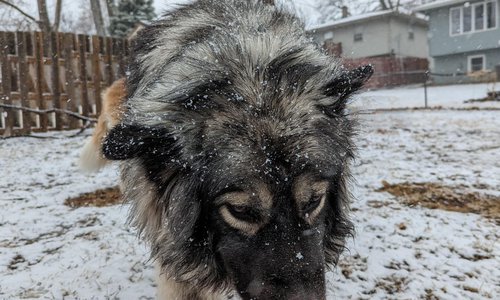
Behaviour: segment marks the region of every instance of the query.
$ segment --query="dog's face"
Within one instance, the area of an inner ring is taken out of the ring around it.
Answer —
[[[176,144],[182,137],[176,137],[164,126],[117,125],[108,135],[103,150],[109,159],[127,159],[124,169],[125,195],[137,202],[136,210],[152,209],[157,211],[135,224],[140,228],[152,227],[153,253],[167,267],[178,265],[170,273],[179,272],[180,276],[197,272],[201,264],[210,269],[209,274],[194,280],[209,286],[224,282],[234,285],[244,299],[325,299],[325,281],[324,274],[327,264],[334,264],[343,248],[344,239],[352,228],[346,216],[347,194],[345,185],[348,175],[348,161],[353,155],[350,139],[352,122],[336,108],[334,115],[329,116],[326,108],[320,105],[310,107],[310,115],[297,124],[287,117],[277,118],[278,112],[252,112],[236,110],[215,111],[200,124],[188,145]],[[337,94],[345,90],[344,82],[354,83],[366,80],[372,73],[371,67],[364,67],[343,74],[333,81],[334,86],[323,90]],[[135,195],[142,189],[153,190],[147,199]],[[137,167],[131,172],[127,164]],[[148,208],[139,208],[147,202]]]
[[[228,183],[228,189],[215,197],[211,217],[214,228],[214,246],[225,269],[234,280],[238,291],[246,299],[324,299],[324,274],[325,262],[323,242],[327,226],[325,218],[331,208],[329,203],[330,181],[317,174],[307,172],[292,178],[283,177],[275,181],[265,181],[257,176],[251,177],[245,182]]]
[[[305,35],[300,22],[294,16],[254,1],[208,1],[202,0],[181,10],[162,22],[146,28],[139,36],[127,80],[128,92],[127,111],[122,122],[111,130],[103,145],[103,152],[108,159],[122,160],[122,186],[125,199],[131,202],[131,221],[151,246],[153,258],[159,261],[167,277],[199,287],[212,289],[235,288],[244,299],[323,299],[325,295],[325,267],[335,263],[344,246],[344,240],[353,227],[347,218],[349,162],[353,155],[353,120],[345,110],[347,100],[373,73],[369,66],[348,71],[341,67],[338,61],[323,54]]]

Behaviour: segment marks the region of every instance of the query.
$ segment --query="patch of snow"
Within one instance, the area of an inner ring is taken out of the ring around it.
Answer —
[[[463,102],[467,100],[485,98],[488,92],[494,90],[500,90],[500,82],[495,83],[468,84],[439,86],[432,86],[428,87],[428,106],[431,107],[441,106],[447,108],[463,108],[478,107],[483,108],[487,107],[500,108],[500,101],[477,102],[467,103]],[[357,108],[362,110],[416,107],[425,107],[425,94],[423,86],[407,86],[405,87],[398,87],[390,89],[383,89],[363,92],[355,96],[352,101],[352,107]]]

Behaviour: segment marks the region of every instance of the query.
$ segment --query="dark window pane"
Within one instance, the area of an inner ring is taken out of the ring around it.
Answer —
[[[463,8],[463,32],[470,32],[472,29],[472,8],[469,6]]]
[[[484,28],[484,4],[478,4],[480,5],[476,5],[474,9],[475,9],[475,30],[483,30]]]
[[[455,9],[451,9],[451,16],[450,20],[451,34],[459,34],[461,33],[460,26],[460,8],[453,8]]]
[[[495,28],[497,20],[496,19],[497,16],[496,11],[496,2],[490,2],[488,3],[487,4],[487,28]]]
[[[471,58],[471,71],[473,72],[480,71],[484,69],[484,58],[482,57],[474,57],[476,58]]]

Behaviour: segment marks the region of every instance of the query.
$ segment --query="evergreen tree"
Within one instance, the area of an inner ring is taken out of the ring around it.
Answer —
[[[157,16],[154,14],[153,0],[119,0],[114,16],[111,18],[110,27],[110,31],[113,36],[124,37],[135,25],[139,21],[150,21]]]

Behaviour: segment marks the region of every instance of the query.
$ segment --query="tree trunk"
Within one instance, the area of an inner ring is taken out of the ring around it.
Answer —
[[[116,6],[115,5],[113,0],[106,0],[107,12],[110,19],[115,15]]]
[[[50,35],[51,29],[47,8],[46,0],[37,0],[38,6],[39,19],[38,23],[41,30],[43,34],[43,43],[44,53],[50,53]]]
[[[94,21],[95,26],[97,33],[97,35],[102,36],[106,36],[106,29],[105,29],[103,17],[101,8],[99,0],[90,0],[92,14]]]
[[[46,34],[50,32],[51,30],[50,22],[48,14],[46,0],[37,0],[38,5],[39,19],[39,25],[42,32],[46,33]]]
[[[57,0],[56,5],[55,17],[53,27],[52,25],[52,29],[54,32],[58,32],[59,27],[61,18],[62,2],[62,0]]]

